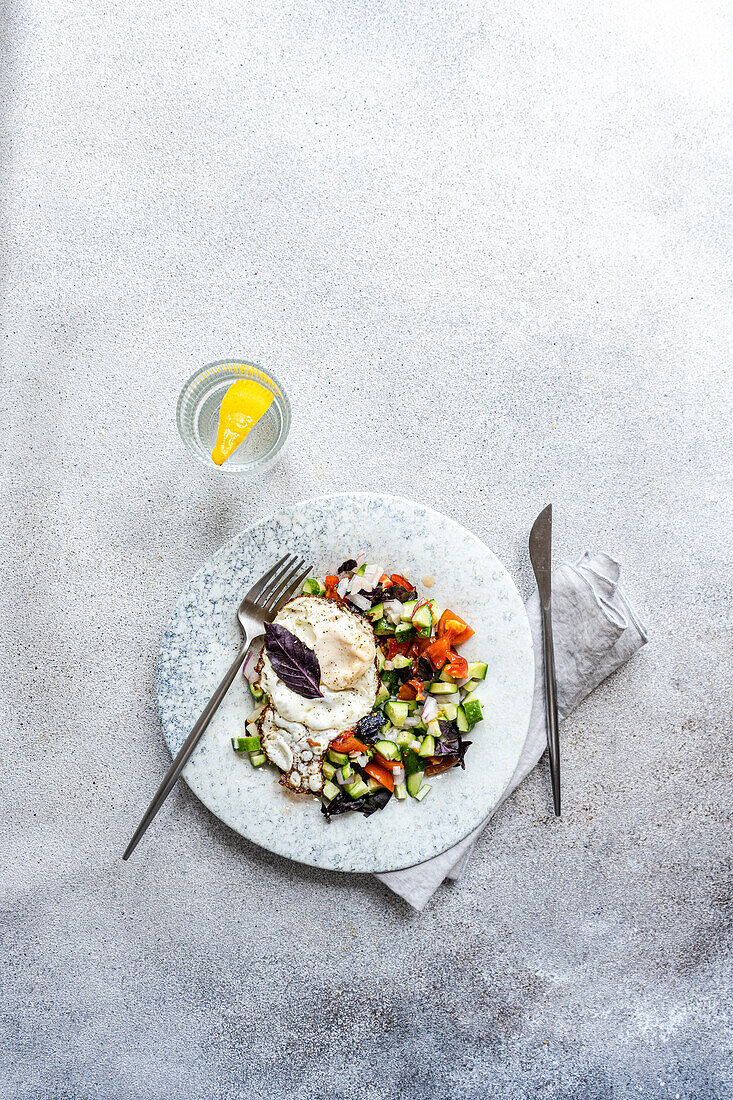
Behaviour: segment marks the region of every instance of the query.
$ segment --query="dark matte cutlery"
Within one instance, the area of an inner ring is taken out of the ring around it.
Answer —
[[[286,555],[253,585],[240,604],[237,614],[243,633],[242,644],[233,662],[179,751],[134,834],[123,855],[123,859],[127,860],[172,789],[236,676],[244,661],[252,641],[263,634],[265,624],[271,622],[283,605],[295,593],[306,577],[311,567],[293,555]]]
[[[560,759],[556,680],[555,673],[551,610],[551,554],[552,532],[552,506],[550,503],[535,520],[529,536],[529,554],[537,582],[541,607],[543,646],[543,658],[547,735],[555,816],[560,816]]]

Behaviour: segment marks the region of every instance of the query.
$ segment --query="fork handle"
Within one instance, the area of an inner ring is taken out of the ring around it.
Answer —
[[[215,713],[220,705],[243,663],[249,648],[249,642],[245,639],[234,660],[181,747],[137,828],[123,855],[123,860],[127,860],[135,848],[177,781],[184,767],[192,754]]]

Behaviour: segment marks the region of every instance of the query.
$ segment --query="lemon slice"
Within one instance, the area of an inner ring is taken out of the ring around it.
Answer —
[[[246,437],[252,428],[264,415],[274,400],[274,396],[269,390],[252,380],[242,380],[232,384],[227,390],[222,401],[220,409],[216,443],[212,452],[212,461],[220,467],[224,462],[237,448]]]

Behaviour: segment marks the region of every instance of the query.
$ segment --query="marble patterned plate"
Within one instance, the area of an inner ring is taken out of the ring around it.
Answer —
[[[316,576],[331,572],[345,559],[365,552],[367,560],[408,575],[422,592],[422,577],[430,575],[437,581],[430,592],[442,607],[451,607],[467,619],[477,633],[461,650],[470,659],[487,660],[490,672],[478,691],[483,703],[485,720],[472,731],[465,771],[455,769],[434,778],[429,795],[421,802],[391,800],[385,809],[367,818],[355,813],[326,821],[315,798],[288,793],[278,782],[274,769],[256,768],[232,751],[230,737],[243,734],[245,718],[253,707],[243,678],[238,677],[183,773],[187,784],[213,813],[244,837],[277,854],[315,867],[352,872],[382,872],[413,865],[436,855],[462,839],[488,815],[504,791],[518,761],[528,727],[533,691],[534,667],[530,629],[521,597],[503,565],[477,537],[447,517],[413,502],[389,496],[365,494],[341,494],[300,502],[284,509],[238,535],[198,569],[181,596],[166,631],[159,660],[158,701],[165,740],[174,755],[233,658],[241,639],[234,612],[244,592],[283,553],[290,550],[312,561]]]

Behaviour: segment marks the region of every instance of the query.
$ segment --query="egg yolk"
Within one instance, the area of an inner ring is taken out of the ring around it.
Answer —
[[[220,409],[216,443],[212,452],[212,461],[220,467],[245,438],[253,426],[260,420],[272,403],[274,396],[269,390],[252,380],[242,380],[232,384],[225,393]]]

